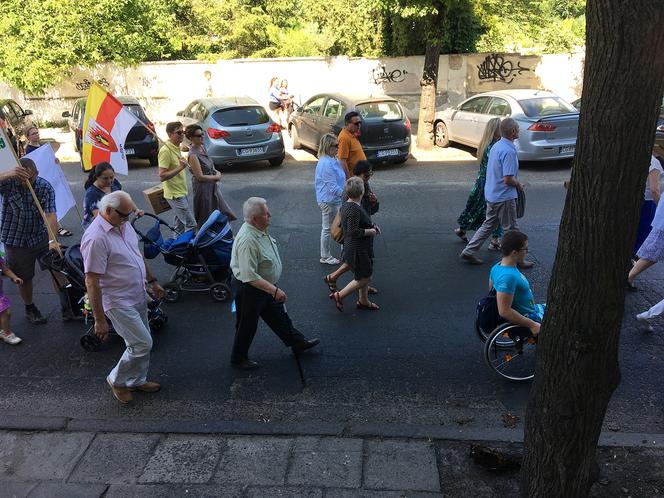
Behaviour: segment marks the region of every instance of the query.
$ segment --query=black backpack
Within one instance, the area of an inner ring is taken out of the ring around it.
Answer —
[[[479,301],[476,310],[476,322],[478,326],[485,335],[489,334],[499,325],[505,321],[499,314],[498,310],[496,292],[495,288],[492,288],[488,294]]]

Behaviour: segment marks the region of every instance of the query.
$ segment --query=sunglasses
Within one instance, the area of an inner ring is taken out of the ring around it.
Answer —
[[[124,213],[115,208],[112,209],[118,214],[118,216],[122,219],[128,219],[133,213],[133,211],[132,211],[128,213]]]
[[[200,138],[204,136],[203,134],[193,134],[192,137],[196,137]]]
[[[360,121],[351,121],[351,124],[358,126],[361,126],[362,122]]]

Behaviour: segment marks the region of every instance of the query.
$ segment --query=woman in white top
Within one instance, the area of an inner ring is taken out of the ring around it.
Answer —
[[[664,172],[662,166],[654,154],[651,157],[650,167],[645,188],[644,199],[641,210],[640,218],[637,236],[634,247],[633,253],[637,252],[651,231],[651,225],[660,197],[660,177]]]

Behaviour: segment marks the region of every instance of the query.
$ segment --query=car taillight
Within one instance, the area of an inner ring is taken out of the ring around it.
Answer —
[[[281,132],[281,126],[275,123],[272,123],[272,124],[268,126],[267,131],[269,133],[276,133]]]
[[[410,132],[411,130],[411,123],[407,116],[405,120],[405,125],[406,131]]]
[[[530,131],[551,132],[556,130],[556,126],[555,125],[540,123],[534,123],[527,129]]]
[[[220,130],[212,128],[208,128],[207,131],[209,137],[213,139],[215,139],[226,138],[230,136],[230,133],[224,130]]]

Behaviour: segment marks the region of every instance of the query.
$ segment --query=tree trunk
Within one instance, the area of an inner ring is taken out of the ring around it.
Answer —
[[[434,120],[436,103],[437,83],[439,67],[440,47],[440,40],[442,39],[445,22],[446,12],[442,2],[434,1],[433,6],[437,9],[437,13],[433,15],[429,22],[429,30],[422,78],[420,82],[421,92],[418,120],[417,136],[416,141],[418,148],[428,150],[433,147],[434,139]]]
[[[538,363],[527,410],[525,429],[525,452],[521,477],[521,497],[585,497],[589,492],[595,467],[595,453],[608,403],[619,382],[618,343],[622,319],[628,262],[633,245],[654,136],[654,129],[664,86],[664,3],[660,0],[603,1],[589,0],[587,4],[587,44],[579,135],[571,181],[562,218],[556,258],[548,291],[548,305],[538,344]],[[538,246],[535,238],[530,246]]]

